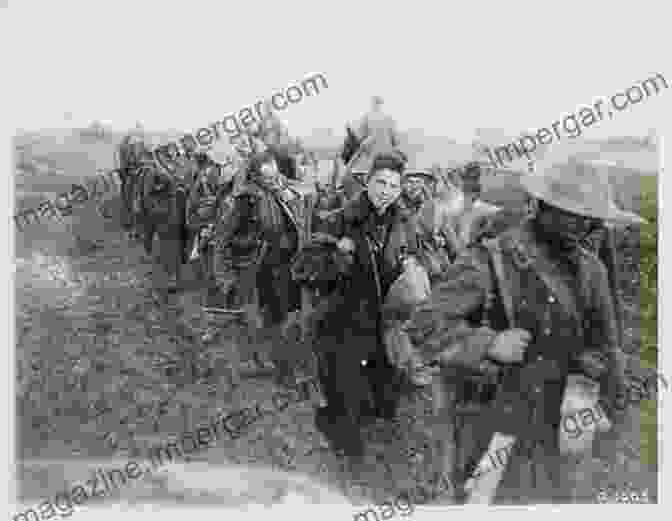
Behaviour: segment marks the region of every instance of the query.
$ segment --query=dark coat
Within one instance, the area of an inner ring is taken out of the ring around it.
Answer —
[[[395,204],[388,209],[384,218],[389,230],[382,253],[378,255],[374,254],[375,243],[374,239],[376,223],[373,208],[365,192],[340,210],[331,214],[324,224],[324,229],[320,230],[338,238],[347,237],[353,240],[355,247],[354,259],[350,275],[345,282],[341,292],[342,297],[325,319],[324,333],[328,336],[334,336],[340,341],[345,341],[346,336],[353,335],[361,339],[368,338],[368,342],[360,342],[355,354],[360,361],[377,352],[377,341],[380,331],[380,313],[389,287],[399,274],[401,270],[400,260],[403,253],[414,254],[418,249],[417,227],[413,216]]]
[[[126,135],[118,147],[118,161],[119,173],[121,181],[121,185],[122,217],[122,223],[125,228],[130,228],[133,223],[131,216],[132,212],[132,208],[133,178],[132,180],[133,171],[136,165],[134,154],[134,145],[130,135]]]
[[[158,257],[158,264],[164,269],[167,274],[180,274],[180,266],[186,262],[187,238],[185,222],[186,207],[186,196],[184,188],[179,184],[174,176],[154,166],[149,168],[143,176],[143,183],[142,190],[145,250],[152,251],[151,246],[154,234],[158,234],[160,251]]]
[[[317,337],[314,348],[321,358],[321,380],[331,418],[340,423],[339,432],[349,440],[344,442],[355,455],[362,447],[359,431],[363,416],[374,415],[389,418],[394,417],[399,396],[400,376],[387,360],[382,339],[382,317],[381,310],[387,290],[401,271],[400,259],[405,250],[411,254],[418,248],[413,220],[396,205],[387,210],[385,218],[389,231],[380,254],[375,255],[375,213],[366,193],[362,193],[358,198],[328,218],[323,231],[339,238],[348,237],[356,244],[350,273],[334,298],[333,304],[317,326]]]
[[[605,267],[596,256],[585,250],[579,250],[575,267],[553,259],[536,239],[531,226],[527,223],[488,248],[478,245],[466,250],[447,271],[443,281],[433,288],[432,302],[418,311],[409,330],[413,342],[427,352],[444,351],[443,362],[453,364],[458,369],[451,379],[453,384],[460,382],[461,370],[478,370],[497,332],[514,327],[528,330],[532,335],[523,364],[510,365],[491,392],[466,397],[476,401],[495,398],[492,402],[483,402],[483,412],[469,426],[475,442],[472,457],[477,458],[486,451],[493,431],[517,436],[518,448],[514,453],[514,461],[529,458],[533,447],[541,447],[554,462],[532,474],[522,472],[524,465],[512,463],[501,486],[516,488],[515,494],[526,493],[540,485],[542,476],[550,476],[556,486],[559,478],[557,442],[561,419],[560,411],[567,375],[587,372],[586,355],[603,354],[609,362],[600,380],[602,398],[607,406],[612,405],[624,380],[613,308]],[[455,387],[459,394],[470,387],[461,383]],[[535,454],[534,462],[542,464],[550,460],[540,461]]]

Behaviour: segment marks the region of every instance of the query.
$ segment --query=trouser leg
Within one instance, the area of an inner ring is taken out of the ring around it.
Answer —
[[[351,360],[346,360],[332,352],[324,354],[323,361],[326,365],[325,370],[320,371],[320,382],[327,406],[317,410],[316,417],[317,426],[325,434],[336,450],[343,450],[347,456],[356,461],[362,459],[364,454],[364,442],[360,427],[362,412],[362,406],[368,397],[363,385],[365,380]]]
[[[147,216],[142,208],[143,204],[141,200],[141,190],[140,179],[134,178],[131,182],[129,188],[129,199],[131,223],[131,228],[132,238],[140,239],[144,233],[144,229],[147,225]]]
[[[129,191],[131,185],[129,175],[127,171],[120,172],[121,182],[120,199],[121,205],[120,203],[121,224],[123,228],[127,230],[131,228],[132,224],[131,215],[131,209]]]
[[[264,266],[260,271],[258,278],[259,298],[260,304],[264,305],[267,319],[265,323],[265,344],[270,346],[267,352],[276,368],[277,383],[281,385],[288,385],[292,383],[293,369],[296,361],[294,357],[298,347],[292,339],[287,337],[284,330],[288,316],[288,302],[289,274],[288,270],[276,270],[275,274],[270,267]]]
[[[186,194],[184,189],[181,188],[176,191],[176,202],[175,206],[176,212],[175,219],[177,223],[179,239],[180,243],[179,247],[180,255],[179,254],[180,264],[187,264],[190,251],[189,250],[189,240],[190,236],[189,231],[186,225]]]
[[[377,354],[372,362],[374,366],[369,369],[370,379],[370,384],[374,401],[375,412],[376,416],[387,419],[393,419],[396,415],[397,410],[400,399],[400,391],[401,377],[398,371],[390,364],[385,356],[381,354]]]
[[[214,285],[213,256],[212,247],[208,246],[201,249],[200,254],[196,263],[194,263],[196,272],[195,275],[198,280],[205,282],[209,289],[210,285]],[[190,234],[189,245],[189,251],[194,247],[194,242],[199,240],[200,231],[195,232]]]
[[[156,230],[156,225],[153,219],[146,217],[139,224],[141,225],[143,237],[143,246],[145,251],[147,255],[151,257],[153,253],[153,243],[154,237]]]
[[[181,226],[179,222],[173,218],[167,222],[159,223],[157,227],[157,234],[159,238],[159,263],[169,278],[174,276],[178,282],[181,278],[182,254],[182,249],[183,243]]]

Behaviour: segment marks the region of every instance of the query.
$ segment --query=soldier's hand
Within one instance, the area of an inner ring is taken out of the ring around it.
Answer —
[[[338,241],[337,246],[340,251],[344,253],[349,253],[347,254],[353,253],[355,249],[355,245],[353,240],[347,237],[343,237]]]
[[[201,236],[205,239],[212,237],[214,229],[213,229],[212,225],[204,226],[201,230]]]
[[[496,336],[492,345],[489,350],[489,356],[498,361],[504,363],[513,363],[522,361],[526,349],[532,337],[528,331],[516,328],[504,331],[500,333]]]

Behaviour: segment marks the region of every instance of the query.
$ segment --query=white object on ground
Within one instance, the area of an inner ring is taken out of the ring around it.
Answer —
[[[469,498],[464,504],[491,504],[495,496],[498,487],[508,463],[511,451],[516,441],[516,437],[496,432],[490,442],[488,449],[479,462],[473,476],[465,483],[465,489],[469,494]],[[491,467],[488,462],[494,462],[495,466]]]

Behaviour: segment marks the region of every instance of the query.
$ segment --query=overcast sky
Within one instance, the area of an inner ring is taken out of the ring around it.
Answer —
[[[318,1],[248,2],[147,0],[81,1],[10,0],[9,11],[3,11],[12,44],[10,60],[14,62],[10,118],[16,128],[31,128],[83,125],[95,118],[120,129],[142,121],[147,128],[195,130],[318,71],[324,74],[330,86],[317,97],[310,98],[280,114],[293,134],[304,135],[313,127],[342,128],[347,120],[359,117],[374,93],[384,97],[386,110],[396,117],[401,128],[423,128],[428,134],[468,139],[475,127],[499,127],[513,133],[545,126],[581,106],[623,90],[658,72],[672,82],[669,50],[662,42],[669,29],[666,2],[565,1],[458,2],[426,2]],[[611,135],[644,135],[661,120],[672,93],[665,92],[590,128],[590,138]]]

